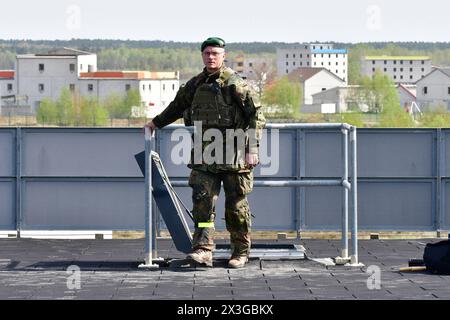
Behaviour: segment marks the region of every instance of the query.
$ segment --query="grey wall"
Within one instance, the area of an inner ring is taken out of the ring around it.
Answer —
[[[144,180],[134,160],[134,155],[145,148],[142,129],[118,128],[0,128],[0,230],[30,229],[58,230],[141,230],[144,225]],[[359,227],[363,230],[450,230],[450,192],[450,129],[358,129]],[[340,230],[341,212],[341,188],[337,187],[256,187],[249,200],[254,217],[253,230]],[[274,176],[261,176],[261,166],[254,171],[256,179],[282,180],[339,178],[342,169],[340,132],[336,130],[322,130],[287,129],[279,131],[280,169]],[[189,172],[185,165],[171,163],[171,153],[179,142],[170,140],[174,126],[157,132],[156,147],[172,180],[186,180]],[[222,193],[216,206],[218,229],[224,229],[224,198]],[[186,205],[191,206],[190,187],[176,187]],[[271,139],[264,135],[263,144]]]

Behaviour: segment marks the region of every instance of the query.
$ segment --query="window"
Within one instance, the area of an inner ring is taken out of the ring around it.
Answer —
[[[88,91],[91,92],[94,90],[94,85],[92,84],[88,84]]]
[[[251,61],[249,64],[249,67],[252,67],[253,65],[253,63]],[[295,57],[295,56],[294,55],[294,57]]]
[[[286,58],[289,58],[289,56],[290,55],[286,54]]]
[[[386,59],[384,62],[385,66],[387,63]]]
[[[423,72],[426,70],[423,68],[420,70]]]
[[[396,72],[397,70],[397,68],[394,68],[393,71]]]
[[[70,84],[69,87],[70,91],[73,92],[75,91],[75,84]]]
[[[44,84],[39,84],[38,87],[39,92],[42,92],[40,93],[44,92],[45,86],[44,88]]]
[[[325,55],[321,54],[321,58],[325,57],[323,56]]]
[[[165,91],[166,87],[165,89],[165,84],[163,84],[163,91]]]
[[[303,65],[301,61],[300,64],[301,67]]]
[[[175,91],[175,84],[172,84],[172,90]]]
[[[402,61],[401,59],[400,64],[403,65],[403,60]]]
[[[307,63],[308,67],[310,64],[308,61]]]
[[[395,59],[393,62],[396,66],[397,62]]]
[[[297,65],[296,64],[295,60],[293,63],[293,66]]]
[[[309,56],[311,55],[307,54],[307,58],[311,57]]]
[[[326,88],[322,88],[322,91],[326,91],[327,89]]]
[[[331,66],[331,62],[329,62],[329,66]]]
[[[425,61],[422,60],[421,63],[423,66],[425,63]]]
[[[75,72],[75,64],[70,64],[69,67],[69,69],[71,73]]]
[[[243,65],[243,62],[239,62],[236,64],[240,67],[244,66]]]
[[[336,62],[336,65],[338,65],[338,62]]]
[[[396,79],[397,79],[397,76],[395,74],[393,78]]]
[[[413,78],[413,76],[411,74],[410,77],[411,81]]]
[[[145,91],[145,85],[144,83],[142,87],[143,91]]]
[[[423,93],[424,95],[428,94],[428,87],[424,86],[426,87],[423,87]]]
[[[297,57],[295,56],[297,55],[293,54],[293,58]]]
[[[10,92],[13,90],[13,84],[9,83],[7,85],[7,91]]]
[[[384,72],[387,72],[387,68],[384,68]]]
[[[324,64],[324,62],[321,62],[322,67]]]
[[[302,58],[302,54],[300,54],[300,58]]]
[[[372,68],[372,72],[375,72],[375,68]]]
[[[131,89],[131,85],[130,84],[126,84],[125,86],[125,90],[128,91]]]
[[[331,54],[329,54],[329,58],[331,58]]]
[[[372,63],[374,66],[376,62],[375,61],[374,59],[372,62]]]
[[[450,87],[448,87],[448,93],[450,96]]]
[[[316,66],[316,62],[314,62],[314,66]]]
[[[149,85],[148,88],[149,86],[149,91],[151,91],[151,84],[149,84]]]
[[[402,68],[400,68],[400,72],[403,72],[404,69]]]
[[[410,72],[413,72],[413,68],[410,68]]]
[[[403,75],[400,75],[400,79],[403,79]]]
[[[40,73],[44,72],[45,68],[44,64],[39,64],[39,72],[42,72]]]
[[[286,70],[286,74],[290,73],[289,72],[287,68]]]
[[[410,62],[411,66],[413,63],[413,61],[411,59]]]
[[[288,64],[290,63],[286,62],[286,66],[290,65]]]

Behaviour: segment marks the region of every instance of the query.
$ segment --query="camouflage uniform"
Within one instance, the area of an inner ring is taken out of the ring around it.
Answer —
[[[259,105],[245,81],[241,78],[231,69],[224,66],[214,74],[208,74],[205,67],[204,71],[193,78],[180,88],[174,100],[162,113],[152,120],[157,127],[163,127],[183,117],[186,125],[193,125],[195,120],[201,120],[205,129],[212,128],[219,129],[225,136],[225,129],[240,129],[251,132],[254,136],[247,140],[245,153],[258,154],[259,143],[265,121]],[[227,229],[230,233],[230,238],[234,256],[239,255],[248,255],[250,247],[251,215],[247,198],[253,187],[253,171],[245,165],[245,154],[238,154],[240,150],[234,150],[237,152],[233,163],[216,163],[210,164],[194,162],[192,157],[189,166],[192,170],[188,183],[192,187],[193,213],[195,224],[195,230],[193,240],[193,250],[200,249],[213,250],[214,222],[216,216],[215,205],[223,182],[225,194],[225,219]],[[208,143],[203,143],[202,148],[207,147]]]

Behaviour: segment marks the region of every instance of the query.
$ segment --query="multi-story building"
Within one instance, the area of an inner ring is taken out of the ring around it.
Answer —
[[[418,81],[430,72],[432,68],[431,59],[429,56],[367,56],[362,59],[361,68],[361,74],[367,76],[373,76],[377,70],[382,73],[387,75],[396,83],[412,84]]]
[[[286,75],[298,68],[324,68],[334,74],[346,83],[348,82],[348,52],[344,49],[334,49],[332,44],[304,44],[302,45],[286,49],[277,49],[277,75],[282,76]]]
[[[179,87],[179,72],[120,71],[97,71],[97,54],[67,48],[63,48],[50,51],[44,54],[36,54],[16,55],[16,71],[0,71],[0,87],[2,96],[11,95],[18,97],[26,97],[28,103],[34,112],[39,108],[41,101],[45,98],[56,100],[60,95],[63,88],[67,88],[84,96],[97,97],[100,101],[114,93],[123,96],[131,89],[139,90],[141,97],[141,105],[135,107],[143,107],[143,113],[149,117],[153,117],[164,109],[174,99]]]
[[[443,108],[449,111],[450,109],[450,68],[435,68],[434,70],[424,77],[417,82],[417,103],[422,111],[433,110],[439,108]]]

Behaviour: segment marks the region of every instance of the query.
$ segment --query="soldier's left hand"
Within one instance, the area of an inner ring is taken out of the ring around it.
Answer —
[[[253,168],[259,163],[259,159],[258,154],[254,154],[248,153],[247,152],[245,160],[248,167]]]

